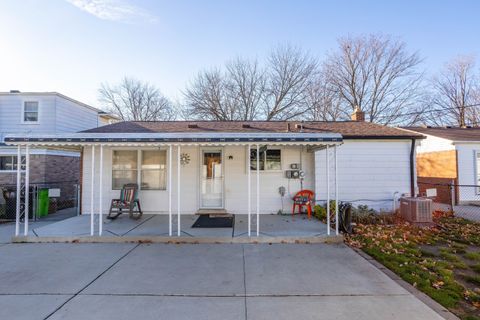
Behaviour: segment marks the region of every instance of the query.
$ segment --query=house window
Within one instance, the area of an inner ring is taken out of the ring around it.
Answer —
[[[281,149],[268,149],[266,150],[260,151],[259,160],[259,170],[268,171],[272,171],[281,170]],[[257,170],[257,149],[251,149],[250,158],[251,170]]]
[[[0,155],[0,171],[16,171],[17,169],[17,156],[15,155]],[[26,157],[22,156],[22,161],[21,170],[25,170],[25,158]]]
[[[166,150],[143,150],[142,153],[141,176],[141,189],[148,190],[166,190]]]
[[[36,101],[25,101],[24,103],[23,122],[38,122],[38,102]]]
[[[125,183],[138,183],[140,180],[139,188],[142,190],[166,190],[166,150],[113,150],[112,169],[112,189],[121,189]]]

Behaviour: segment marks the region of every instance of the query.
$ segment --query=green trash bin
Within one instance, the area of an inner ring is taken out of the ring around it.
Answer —
[[[39,217],[43,217],[48,215],[49,207],[49,202],[48,189],[46,188],[42,188],[38,190],[38,195],[37,212],[37,216]]]

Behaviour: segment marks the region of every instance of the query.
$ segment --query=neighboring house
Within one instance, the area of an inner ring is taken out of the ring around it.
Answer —
[[[452,200],[457,204],[461,205],[466,204],[480,204],[479,188],[480,182],[480,128],[464,127],[412,127],[404,128],[414,132],[426,135],[426,139],[422,140],[417,147],[417,165],[418,179],[421,189],[436,188],[438,195],[438,201],[447,204],[451,204]],[[458,185],[452,197],[448,188],[442,188],[441,185],[454,184]]]
[[[4,137],[9,134],[60,134],[79,131],[97,127],[106,124],[115,119],[101,111],[86,104],[55,92],[26,92],[12,91],[10,92],[0,92],[0,185],[16,184],[17,148],[5,145]],[[76,150],[37,148],[31,150],[30,165],[30,183],[45,183],[63,181],[78,181],[80,177],[80,152]]]
[[[301,189],[312,189],[315,193],[317,203],[323,204],[328,199],[334,199],[337,189],[339,201],[348,201],[356,205],[364,204],[378,210],[392,210],[395,201],[402,195],[414,193],[416,189],[415,148],[417,140],[423,138],[421,134],[362,121],[364,116],[358,112],[352,118],[359,121],[330,122],[270,121],[182,121],[160,122],[121,122],[77,133],[49,135],[28,134],[8,136],[6,142],[10,145],[29,145],[33,148],[76,148],[83,151],[83,161],[82,213],[98,212],[101,203],[103,214],[107,213],[112,198],[118,198],[120,190],[125,183],[136,183],[140,185],[139,197],[143,210],[147,213],[173,213],[190,214],[202,209],[210,210],[221,209],[234,214],[245,214],[249,212],[264,214],[274,214],[283,208],[284,212],[291,213],[292,196]],[[278,193],[281,187],[285,188],[284,198]],[[257,147],[260,152],[257,159]]]

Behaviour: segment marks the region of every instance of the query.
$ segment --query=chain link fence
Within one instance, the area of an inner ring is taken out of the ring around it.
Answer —
[[[433,199],[434,210],[441,211],[452,211],[456,216],[475,221],[480,221],[480,185],[461,185],[452,180],[451,183],[438,183],[418,182],[420,196],[424,196]]]
[[[34,220],[50,217],[70,216],[79,214],[80,184],[76,181],[57,181],[59,182],[40,183],[30,184],[29,191],[29,208],[28,213],[29,219]],[[16,217],[17,186],[12,184],[4,184],[0,186],[0,221],[14,221]],[[22,189],[20,196],[21,208],[20,212],[25,212],[24,208],[25,194],[25,189]]]

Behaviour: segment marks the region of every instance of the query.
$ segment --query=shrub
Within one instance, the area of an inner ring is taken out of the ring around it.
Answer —
[[[318,219],[323,221],[326,220],[327,216],[326,215],[326,210],[323,206],[317,205],[315,205],[314,208],[314,216]]]

